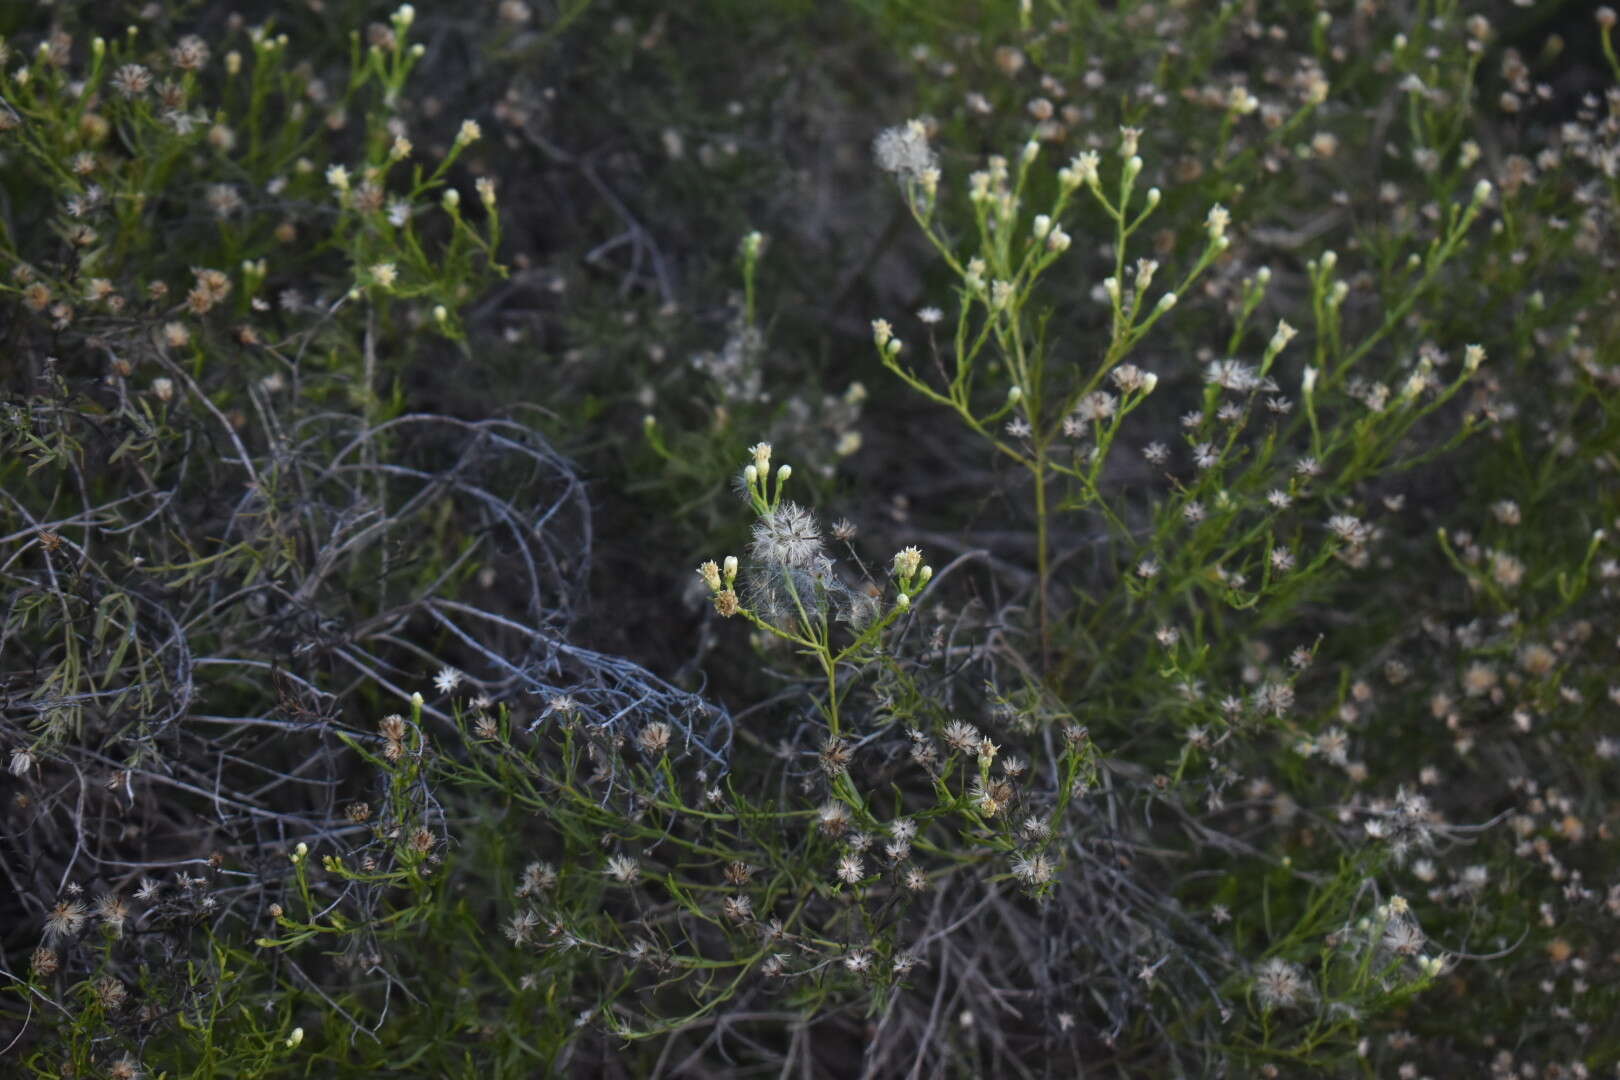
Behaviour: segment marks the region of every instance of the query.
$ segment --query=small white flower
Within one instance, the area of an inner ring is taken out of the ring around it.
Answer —
[[[436,675],[434,681],[435,686],[440,693],[447,694],[454,690],[459,685],[463,678],[462,673],[450,666],[445,666]]]

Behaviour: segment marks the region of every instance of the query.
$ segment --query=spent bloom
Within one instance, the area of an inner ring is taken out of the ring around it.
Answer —
[[[1043,854],[1035,854],[1022,856],[1013,862],[1013,872],[1021,880],[1030,885],[1040,885],[1050,880],[1053,873],[1053,867],[1050,859]]]
[[[937,157],[929,145],[926,125],[922,120],[913,119],[904,125],[885,129],[874,140],[873,149],[874,157],[879,168],[904,180],[919,180],[926,171],[937,168]]]
[[[1290,1007],[1309,994],[1309,987],[1302,969],[1279,958],[1273,958],[1260,966],[1255,978],[1255,991],[1263,1008],[1268,1009]]]
[[[825,558],[822,552],[822,541],[818,526],[812,513],[792,502],[785,502],[760,517],[753,529],[752,557],[761,564],[792,569],[811,570],[821,569]]]
[[[88,917],[88,910],[85,904],[77,900],[62,900],[55,905],[47,916],[45,922],[45,934],[47,941],[74,935],[81,929]]]

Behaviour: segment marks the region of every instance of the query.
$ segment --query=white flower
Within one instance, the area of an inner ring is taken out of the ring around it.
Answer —
[[[435,675],[434,684],[440,693],[447,694],[454,690],[459,684],[463,678],[462,673],[450,666],[445,666]]]

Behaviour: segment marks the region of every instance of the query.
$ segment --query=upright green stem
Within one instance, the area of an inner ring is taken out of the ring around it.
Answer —
[[[1050,633],[1048,591],[1050,576],[1049,553],[1049,523],[1045,484],[1046,462],[1046,447],[1043,441],[1036,446],[1036,455],[1030,467],[1034,477],[1037,542],[1037,618],[1040,646],[1040,668],[1045,671],[1050,653]]]

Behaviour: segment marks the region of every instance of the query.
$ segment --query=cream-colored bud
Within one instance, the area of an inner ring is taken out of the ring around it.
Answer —
[[[726,587],[730,587],[734,583],[738,573],[739,565],[737,557],[733,555],[727,555],[723,561],[723,571]]]
[[[1015,385],[1008,388],[1007,397],[1007,403],[1010,405],[1015,405],[1022,400],[1023,392],[1021,386]]]
[[[285,1044],[288,1049],[294,1049],[300,1045],[304,1037],[304,1029],[301,1027],[295,1027],[285,1041]]]
[[[1153,208],[1157,206],[1161,200],[1162,196],[1160,189],[1156,187],[1151,187],[1146,194],[1146,200],[1148,208]]]
[[[1142,376],[1141,385],[1141,389],[1144,396],[1152,393],[1156,387],[1159,378],[1155,372],[1147,372]]]
[[[1138,156],[1133,155],[1126,161],[1125,170],[1125,174],[1127,181],[1133,181],[1143,168],[1143,160]]]
[[[1474,186],[1472,195],[1473,201],[1476,205],[1485,203],[1491,196],[1493,189],[1491,182],[1485,179],[1481,179]]]
[[[436,322],[442,324],[446,322],[448,317],[448,312],[445,306],[441,304],[435,306],[433,310],[433,316]]]
[[[1160,298],[1155,307],[1156,313],[1161,314],[1171,309],[1178,301],[1178,297],[1176,293],[1172,292],[1167,292]]]
[[[1052,226],[1052,220],[1049,215],[1041,214],[1034,217],[1032,224],[1032,234],[1036,240],[1042,240],[1050,233]]]
[[[777,483],[779,488],[783,484],[792,476],[792,470],[791,466],[787,464],[782,464],[777,471]]]
[[[892,338],[892,325],[885,319],[874,319],[871,324],[875,343],[882,350]]]
[[[1297,334],[1297,330],[1284,320],[1280,320],[1270,342],[1268,351],[1274,354],[1281,351]]]
[[[754,460],[754,465],[762,472],[769,468],[772,452],[772,447],[770,443],[762,441],[749,448]]]
[[[1305,366],[1302,376],[1302,393],[1308,397],[1313,394],[1318,375],[1318,370],[1313,366]]]
[[[746,483],[751,486],[757,483],[761,471],[754,464],[748,464],[744,470],[744,478]]]

